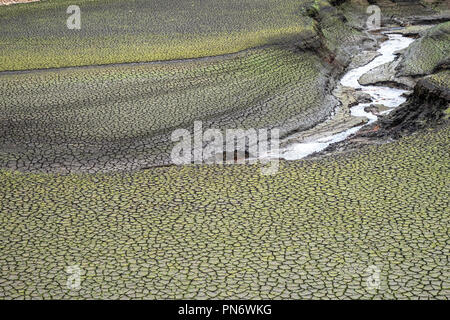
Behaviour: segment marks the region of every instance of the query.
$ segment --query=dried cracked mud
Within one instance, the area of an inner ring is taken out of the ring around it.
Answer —
[[[426,124],[390,143],[363,145],[352,151],[298,161],[282,161],[275,175],[263,175],[261,164],[169,166],[170,134],[175,128],[190,128],[194,120],[202,120],[205,127],[281,127],[286,134],[296,130],[307,136],[348,126],[348,107],[368,98],[357,91],[335,86],[346,65],[355,68],[377,57],[375,37],[356,28],[366,8],[353,7],[353,1],[290,0],[277,7],[275,16],[266,12],[273,3],[266,0],[244,1],[238,6],[225,6],[233,23],[226,27],[217,20],[209,24],[189,25],[190,31],[204,47],[189,47],[177,29],[161,29],[156,44],[163,49],[149,54],[144,30],[159,23],[145,18],[145,10],[158,3],[162,19],[170,16],[170,2],[145,2],[135,33],[124,39],[109,24],[97,32],[88,29],[81,38],[79,55],[71,55],[74,44],[63,30],[34,52],[30,48],[56,30],[52,8],[62,8],[67,1],[61,0],[1,7],[0,16],[11,22],[0,33],[0,40],[7,45],[0,58],[0,75],[0,299],[444,299],[450,299],[449,263],[450,117],[447,94],[450,83],[448,68],[448,22],[429,27],[410,26],[397,32],[421,37],[399,63],[403,76],[418,77],[421,73],[436,72],[424,78],[434,84],[420,90],[422,97],[411,98],[415,107],[430,106],[440,96],[439,123]],[[386,14],[384,24],[430,20],[429,16],[413,16],[417,4],[399,5],[377,1]],[[26,13],[29,24],[48,25],[48,29],[19,30],[17,14]],[[103,4],[87,4],[88,23],[96,24]],[[185,2],[175,17],[187,26],[186,13],[196,8]],[[211,7],[225,2],[213,1],[195,16],[210,19]],[[327,122],[338,100],[332,97],[333,89],[343,106],[333,119]],[[442,20],[438,5],[423,12]],[[105,52],[90,51],[93,41],[105,45]],[[136,15],[119,14],[121,28]],[[121,0],[106,15],[131,5]],[[36,40],[10,42],[29,33]],[[225,53],[221,58],[184,59]],[[38,10],[35,16],[23,8],[29,5]],[[182,60],[152,63],[147,62],[165,58]],[[418,113],[419,120],[427,119],[427,110]],[[234,25],[237,31],[229,36],[227,27]],[[120,47],[122,43],[133,43],[131,49]],[[256,34],[256,42],[246,42]],[[398,114],[410,114],[404,108]],[[136,61],[147,63],[120,64]]]
[[[155,168],[130,175],[114,174],[52,176],[2,171],[0,191],[1,219],[1,268],[0,293],[3,298],[241,298],[297,299],[302,298],[399,298],[449,299],[449,209],[448,159],[450,127],[411,136],[395,143],[365,148],[358,153],[315,161],[282,162],[278,174],[264,177],[257,165],[214,165]],[[81,288],[77,290],[67,288],[68,275],[66,267],[78,265],[81,271]],[[367,286],[371,265],[380,270],[380,287],[374,291]]]
[[[327,89],[329,72],[318,57],[310,52],[301,52],[293,47],[277,46],[247,51],[223,59],[192,61],[163,64],[138,64],[28,72],[9,72],[0,74],[0,89],[2,96],[0,103],[0,166],[21,171],[70,173],[75,172],[99,172],[123,170],[135,170],[145,167],[171,164],[170,152],[173,146],[170,135],[173,130],[180,128],[193,129],[193,122],[202,120],[204,128],[281,128],[282,132],[309,127],[322,121],[330,114],[333,108],[333,97],[323,94]]]

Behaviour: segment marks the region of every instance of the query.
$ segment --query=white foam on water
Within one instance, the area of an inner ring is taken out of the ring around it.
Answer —
[[[406,90],[399,89],[380,86],[362,86],[358,81],[361,76],[374,68],[386,63],[393,61],[396,57],[395,52],[407,47],[415,40],[398,34],[388,34],[389,39],[381,44],[378,51],[381,55],[376,58],[366,65],[350,70],[342,77],[340,82],[344,86],[355,88],[367,93],[371,96],[373,101],[370,103],[361,103],[355,106],[350,109],[352,115],[356,117],[365,117],[369,119],[368,124],[372,123],[377,120],[377,116],[371,113],[364,111],[364,108],[372,104],[381,104],[393,109],[407,100],[402,95]],[[309,142],[299,143],[294,143],[281,150],[281,158],[288,160],[295,160],[303,158],[315,152],[322,151],[331,144],[342,141],[359,130],[362,126],[357,126],[336,134]],[[382,113],[387,113],[391,110],[388,110]]]

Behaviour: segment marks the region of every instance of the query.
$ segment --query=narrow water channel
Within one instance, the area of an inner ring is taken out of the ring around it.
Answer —
[[[372,104],[381,104],[390,108],[382,113],[387,113],[407,100],[402,95],[408,91],[399,89],[382,86],[364,86],[359,84],[358,79],[364,74],[376,67],[395,60],[396,58],[395,52],[407,47],[415,40],[398,34],[386,34],[390,38],[382,43],[378,51],[381,55],[376,58],[366,65],[348,71],[340,80],[341,85],[357,89],[369,94],[372,98],[372,102],[368,103],[361,103],[355,106],[350,109],[352,116],[361,117],[366,117],[370,120],[366,125],[372,123],[377,120],[377,116],[363,110]],[[303,158],[315,152],[321,151],[333,143],[339,142],[344,140],[365,125],[361,125],[346,130],[336,134],[319,138],[315,140],[299,143],[292,143],[280,151],[280,158],[288,160],[295,160]]]

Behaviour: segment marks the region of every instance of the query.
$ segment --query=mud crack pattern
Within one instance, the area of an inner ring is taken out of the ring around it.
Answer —
[[[157,64],[138,64],[102,67],[66,69],[0,74],[0,166],[21,171],[48,172],[86,172],[134,170],[155,165],[171,164],[170,154],[174,144],[170,139],[172,130],[183,128],[193,131],[193,121],[203,121],[203,128],[267,128],[278,127],[283,131],[306,128],[320,122],[330,114],[333,108],[332,96],[327,95],[329,72],[318,57],[311,52],[299,52],[296,48],[275,46],[250,50],[231,57]]]
[[[0,198],[0,294],[2,298],[162,298],[274,298],[279,299],[316,298],[352,298],[449,299],[449,163],[448,159],[450,126],[420,133],[387,145],[366,147],[351,154],[313,161],[282,162],[278,174],[264,177],[257,165],[207,166],[192,166],[157,168],[132,174],[49,175],[1,171]],[[82,272],[79,290],[68,289],[66,267],[77,264]],[[366,269],[373,265],[380,269],[380,287],[375,290],[368,290]]]

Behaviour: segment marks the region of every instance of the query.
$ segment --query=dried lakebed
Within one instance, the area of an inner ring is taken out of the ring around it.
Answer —
[[[0,244],[0,298],[19,299],[176,299],[435,299],[449,299],[449,276],[448,201],[450,164],[448,158],[450,127],[446,125],[402,138],[388,144],[363,146],[355,152],[301,161],[281,161],[277,175],[261,175],[260,164],[227,166],[217,165],[173,166],[126,172],[60,175],[0,170]],[[163,70],[151,68],[155,76],[145,78],[146,70],[128,66],[124,72],[109,71],[92,74],[82,72],[61,82],[61,74],[41,72],[47,91],[38,80],[33,88],[27,74],[21,74],[6,93],[16,92],[5,109],[13,115],[9,123],[18,133],[30,123],[37,129],[26,134],[78,133],[93,127],[92,136],[127,131],[135,138],[133,120],[123,115],[146,115],[140,112],[142,91],[136,90],[137,83],[145,90],[153,83],[160,83],[161,100],[178,102],[179,92],[196,92],[186,85],[184,74],[193,80],[191,85],[211,88],[215,98],[222,99],[222,87],[193,71],[187,71],[177,77],[176,69]],[[229,79],[231,84],[247,83],[272,92],[278,97],[279,87],[290,89],[293,82],[296,95],[282,95],[293,102],[290,111],[299,113],[294,104],[324,109],[317,99],[298,100],[306,98],[304,80],[311,82],[316,72],[305,78],[307,66],[296,69],[304,61],[316,66],[314,59],[297,59],[297,53],[275,52],[269,56],[258,54],[246,62],[246,72],[236,81]],[[198,73],[213,72],[218,83],[235,68],[243,69],[239,58],[237,63],[221,67],[222,72],[215,71],[212,64],[198,69]],[[68,266],[79,267],[81,274],[79,291],[68,288]],[[248,87],[239,86],[233,91],[245,104],[261,96],[258,92],[252,94]],[[39,102],[50,96],[57,98],[50,106],[21,103],[29,94]],[[375,269],[379,275],[379,289],[368,288],[369,273]],[[67,93],[66,88],[87,94],[74,102]],[[77,115],[84,113],[97,122],[75,122]],[[350,107],[340,107],[330,123],[346,110],[352,119],[361,120],[350,114]],[[161,78],[177,83],[168,93]],[[436,75],[435,82],[448,84],[446,74]],[[270,82],[278,75],[285,76],[285,85]],[[254,65],[267,65],[257,73],[262,78],[253,77]],[[92,108],[74,110],[73,106],[88,104],[92,97]],[[273,109],[279,113],[283,100],[274,100]],[[176,121],[161,110],[158,119]],[[40,109],[44,121],[30,117]],[[112,103],[97,104],[110,95]],[[117,102],[130,102],[126,110]],[[317,92],[320,87],[314,82],[311,87]],[[200,101],[209,95],[198,95]],[[267,74],[279,66],[275,74]],[[41,159],[31,157],[30,163]],[[194,113],[186,108],[186,115]],[[61,137],[61,145],[68,143]]]
[[[167,63],[148,63],[26,71],[1,73],[0,91],[7,93],[1,103],[3,131],[0,135],[0,167],[27,172],[57,173],[131,171],[172,164],[170,153],[174,145],[170,140],[170,133],[176,128],[192,128],[191,122],[201,120],[207,128],[264,128],[277,127],[282,129],[281,158],[288,160],[300,159],[322,150],[331,144],[344,140],[365,125],[376,121],[378,117],[369,111],[372,103],[381,106],[380,113],[388,112],[405,101],[404,90],[385,87],[359,85],[358,79],[372,69],[395,60],[397,51],[407,47],[415,40],[387,30],[389,40],[382,43],[378,51],[366,51],[354,58],[351,68],[331,94],[334,85],[327,82],[329,71],[313,53],[278,47],[267,47],[245,51],[239,54],[207,59],[203,58]],[[330,86],[327,94],[314,89]],[[29,94],[23,94],[23,85]],[[341,105],[335,107],[340,99]]]
[[[350,113],[351,117],[342,117],[341,113],[346,111],[344,106],[339,106],[336,110],[333,117],[320,125],[306,132],[301,132],[287,138],[284,142],[285,147],[281,149],[281,158],[288,160],[297,160],[323,150],[333,143],[342,141],[366,125],[377,121],[377,116],[372,112],[366,112],[368,107],[374,104],[384,106],[386,110],[381,110],[380,114],[387,113],[407,100],[403,95],[408,91],[401,89],[382,86],[361,85],[357,80],[369,71],[377,67],[395,60],[397,56],[396,52],[406,48],[415,40],[399,34],[387,34],[389,39],[382,43],[378,52],[380,55],[367,64],[363,66],[349,70],[341,79],[339,84],[335,91],[342,91],[349,87],[355,89],[358,95],[367,97],[365,100],[350,108]],[[370,95],[370,102],[366,101]],[[339,115],[343,121],[338,120]]]

